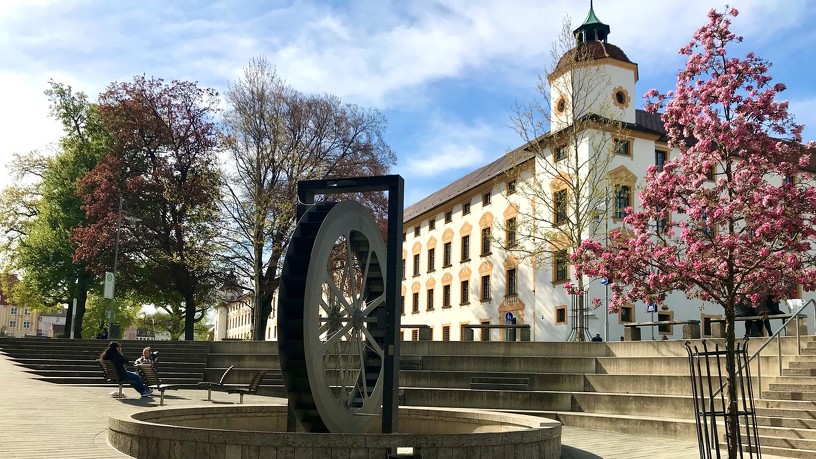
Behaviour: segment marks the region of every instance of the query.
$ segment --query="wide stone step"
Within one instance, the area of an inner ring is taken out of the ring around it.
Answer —
[[[816,413],[803,413],[801,417],[761,416],[759,415],[759,411],[757,411],[757,426],[776,427],[810,429],[816,429],[816,419],[813,418]]]
[[[812,401],[816,401],[816,392],[812,392],[808,391],[804,392],[782,391],[768,390],[770,391],[762,391],[762,397],[764,398],[778,400],[793,400]]]
[[[477,390],[490,390],[513,391],[529,391],[529,384],[521,384],[499,383],[470,383],[470,389]]]
[[[792,414],[787,417],[798,417],[794,414],[799,413],[805,416],[811,416],[807,413],[816,412],[816,402],[812,401],[807,401],[763,399],[755,399],[755,407],[758,414],[762,410],[784,410],[781,412]],[[770,415],[764,412],[763,412],[763,415]]]
[[[807,392],[816,392],[816,380],[812,380],[807,382],[802,382],[800,377],[799,380],[795,382],[794,381],[781,383],[771,383],[768,390],[773,391]]]
[[[809,455],[794,457],[807,457],[811,458],[816,457],[816,440],[812,439],[801,439],[789,437],[784,437],[768,436],[760,434],[760,445],[764,453],[777,454],[766,451],[766,448],[774,448],[791,449],[809,452]]]
[[[790,362],[787,366],[788,369],[812,369],[816,368],[816,361],[810,361],[797,359]]]
[[[783,376],[816,376],[816,368],[788,368],[783,370]]]
[[[481,376],[479,377],[471,377],[471,384],[489,384],[493,383],[498,384],[504,384],[523,385],[530,386],[530,379],[522,377],[507,377],[485,376]]]
[[[475,355],[464,358],[453,356],[435,356],[423,356],[423,369],[427,370],[450,371],[470,371],[483,372],[488,369],[497,372],[535,372],[558,373],[595,373],[595,357],[550,357],[546,358],[527,356],[516,357],[504,356],[487,356]]]
[[[403,406],[422,406],[476,408],[525,409],[533,408],[544,410],[550,410],[569,411],[572,406],[572,395],[567,392],[513,391],[506,391],[454,389],[414,388],[403,388]]]
[[[816,440],[816,431],[808,428],[778,427],[762,425],[757,422],[758,431],[761,438],[767,437],[800,439],[809,440]],[[764,444],[761,441],[760,444]]]
[[[259,367],[280,368],[280,362],[278,354],[255,354],[251,353],[243,354],[232,354],[215,353],[207,355],[207,365],[210,367],[227,367],[231,366],[240,367]]]

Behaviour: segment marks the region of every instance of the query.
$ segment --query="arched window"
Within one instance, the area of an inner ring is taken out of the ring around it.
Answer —
[[[622,185],[616,188],[615,195],[615,199],[614,218],[624,218],[626,215],[626,208],[632,204],[630,203],[631,195],[630,186]]]

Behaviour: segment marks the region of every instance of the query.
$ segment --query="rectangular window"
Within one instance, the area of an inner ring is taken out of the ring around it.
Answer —
[[[434,308],[434,289],[428,289],[427,292],[427,310],[433,310]]]
[[[452,211],[446,211],[445,214],[444,219],[445,223],[451,223],[452,221]]]
[[[461,261],[466,261],[470,260],[470,256],[469,254],[470,250],[469,239],[469,235],[467,236],[463,236],[461,242]]]
[[[402,259],[402,279],[405,280],[406,278],[406,260],[404,259]]]
[[[567,218],[567,190],[563,189],[555,192],[554,195],[554,202],[553,207],[555,224],[557,225],[566,222]]]
[[[442,306],[443,308],[447,308],[451,306],[451,289],[450,285],[444,285],[443,288],[443,302]]]
[[[421,227],[418,224],[414,229],[414,236],[416,237],[420,236]]]
[[[554,158],[556,162],[565,159],[567,156],[567,149],[566,145],[564,145],[555,148]]]
[[[16,329],[17,325],[17,321],[15,320],[11,320],[9,323],[9,328],[14,329]]]
[[[508,269],[507,272],[507,295],[517,295],[517,273],[516,269]]]
[[[420,258],[419,254],[414,254],[413,257],[413,276],[418,276],[420,273]]]
[[[463,305],[468,304],[470,303],[469,298],[469,281],[467,280],[462,280],[461,283],[461,294],[460,299],[461,297],[460,304]]]
[[[705,170],[705,175],[707,180],[714,180],[715,170],[714,166],[712,165]]]
[[[490,280],[490,275],[485,275],[481,277],[481,301],[491,301]]]
[[[673,321],[673,311],[660,311],[657,315],[657,321],[661,322],[668,321]],[[673,334],[673,325],[658,325],[658,332],[662,333]]]
[[[30,315],[31,313],[30,308],[24,308],[24,315]]]
[[[489,192],[484,194],[483,193],[482,200],[483,206],[486,206],[490,204],[491,202],[491,193]]]
[[[783,184],[786,185],[793,184],[795,183],[794,178],[793,176],[787,175],[783,177]]]
[[[419,311],[419,294],[420,293],[416,292],[412,294],[412,312],[414,313],[418,313]]]
[[[442,340],[445,341],[450,341],[450,326],[448,325],[443,325],[442,330]]]
[[[490,341],[490,329],[488,328],[481,328],[480,331],[480,340],[483,341]],[[487,321],[481,321],[480,324],[483,325],[490,325],[490,320],[485,320]]]
[[[509,218],[506,223],[506,243],[509,248],[515,246],[517,237],[517,222],[516,218]]]
[[[428,271],[430,272],[435,270],[435,248],[430,248],[432,249],[428,249],[427,256],[428,254]]]
[[[418,341],[419,339],[419,330],[417,329],[413,329],[411,332],[411,337],[412,341]]]
[[[568,278],[568,266],[569,260],[567,251],[562,249],[557,251],[554,256],[554,268],[555,276],[554,281],[558,282],[561,281],[566,281]]]
[[[630,141],[622,139],[614,139],[613,144],[613,152],[618,155],[630,156]]]
[[[13,315],[18,315],[18,308],[16,307],[11,307],[10,310],[10,314]]]
[[[428,227],[429,231],[435,230],[435,218],[433,218],[428,221]]]
[[[507,182],[507,194],[514,194],[516,191],[516,181],[514,180],[512,180]]]
[[[462,204],[462,211],[463,215],[468,215],[470,212],[470,203],[468,202]]]
[[[666,152],[664,151],[659,150],[655,150],[655,163],[658,172],[662,172],[663,171],[666,159]]]
[[[567,320],[567,307],[565,306],[556,306],[555,313],[555,323],[558,324],[566,324]]]
[[[23,324],[23,328],[25,329],[29,329],[30,327],[30,322],[28,321],[24,321]]]
[[[405,313],[405,295],[401,295],[401,307],[400,312],[401,310],[401,315],[404,315]]]
[[[626,208],[631,206],[631,189],[627,186],[623,185],[621,186],[617,186],[615,190],[613,218],[620,218],[626,218]]]
[[[621,306],[619,311],[619,319],[620,323],[634,322],[634,306]]]
[[[481,255],[483,256],[487,255],[491,253],[491,232],[490,227],[482,228],[481,234],[482,240]]]
[[[452,243],[450,242],[445,242],[443,248],[443,267],[446,267],[451,266],[452,262],[452,253],[451,249]]]

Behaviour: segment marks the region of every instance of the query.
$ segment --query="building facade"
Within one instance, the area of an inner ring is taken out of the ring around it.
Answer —
[[[703,335],[711,333],[706,320],[724,315],[720,306],[687,299],[682,293],[672,294],[658,311],[643,303],[628,304],[613,314],[606,307],[610,292],[603,279],[584,278],[583,306],[564,286],[577,281],[568,260],[572,244],[553,242],[544,255],[523,248],[522,227],[528,234],[558,232],[561,221],[574,215],[585,201],[595,204],[581,211],[593,214],[595,221],[574,238],[607,238],[611,230],[620,227],[628,208],[639,208],[636,192],[650,166],[660,168],[680,151],[669,148],[660,115],[636,109],[634,102],[639,67],[620,48],[608,42],[610,27],[599,20],[591,7],[585,22],[574,31],[576,47],[566,52],[548,78],[550,86],[550,132],[527,138],[522,146],[444,187],[405,209],[402,252],[401,319],[403,327],[430,326],[433,340],[462,340],[464,325],[529,324],[532,341],[588,340],[597,333],[605,340],[620,340],[626,322],[701,320]],[[247,339],[251,332],[250,297],[241,297],[219,309],[216,337]],[[681,326],[645,329],[643,339],[681,338]],[[512,338],[507,330],[483,329],[474,333],[475,340],[499,340]],[[572,191],[564,184],[577,178],[594,183],[591,190]],[[404,340],[419,339],[420,327],[403,329]],[[266,339],[277,339],[274,312],[270,319]]]

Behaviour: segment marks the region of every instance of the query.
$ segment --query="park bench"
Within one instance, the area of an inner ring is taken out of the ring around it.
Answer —
[[[214,390],[232,394],[236,393],[240,395],[239,404],[242,404],[244,395],[249,395],[256,394],[262,381],[268,370],[258,370],[253,376],[248,384],[225,384],[224,382],[227,375],[235,366],[230,366],[223,374],[218,382],[200,382],[199,387],[208,389],[208,400],[211,400],[211,392]]]
[[[759,315],[747,316],[738,316],[734,318],[735,322],[756,321],[752,331],[755,331],[757,334],[752,333],[751,336],[762,336],[764,329],[762,322],[767,319],[770,320],[779,319],[784,321],[795,316],[792,314],[770,314],[766,316]],[[796,320],[787,324],[785,332],[787,336],[796,335],[796,323],[798,323],[800,328],[800,334],[807,334],[806,314],[798,314]],[[707,318],[711,326],[711,336],[715,338],[725,338],[725,326],[726,318],[713,318]],[[739,332],[735,332],[735,336],[739,336]],[[755,324],[759,324],[758,328]]]
[[[160,393],[160,406],[164,406],[164,392],[167,390],[174,390],[179,389],[182,385],[170,385],[162,383],[155,367],[149,363],[146,363],[138,365],[138,369],[144,379],[146,387],[156,390]]]
[[[498,324],[469,324],[467,325],[462,325],[462,341],[474,341],[474,329],[503,329],[515,332],[516,329],[520,331],[518,338],[519,341],[530,341],[531,333],[531,328],[529,324],[504,324],[506,325]],[[515,339],[510,339],[507,341],[515,341]],[[509,336],[514,337],[514,334]]]
[[[109,360],[97,359],[97,360],[103,373],[103,376],[106,382],[118,385],[118,395],[112,394],[113,398],[126,398],[123,392],[123,386],[126,384],[130,384],[128,380],[119,378],[119,375],[113,362]]]
[[[683,339],[700,339],[700,320],[673,320],[671,321],[637,322],[624,323],[624,341],[641,341],[641,327],[683,325]]]

